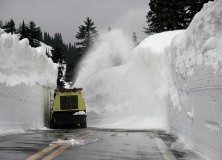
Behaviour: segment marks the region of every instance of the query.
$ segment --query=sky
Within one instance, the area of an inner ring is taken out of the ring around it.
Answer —
[[[85,17],[90,17],[94,22],[96,27],[100,34],[101,33],[108,30],[109,26],[112,29],[121,29],[131,36],[135,31],[139,41],[143,40],[147,35],[143,31],[143,27],[147,26],[146,21],[146,15],[148,11],[149,5],[149,0],[0,0],[0,18],[3,22],[10,20],[11,18],[15,21],[17,28],[20,22],[21,24],[24,18],[25,24],[32,20],[36,23],[36,25],[41,27],[42,31],[46,31],[50,33],[50,35],[54,35],[54,33],[58,32],[62,33],[63,38],[64,42],[69,43],[69,42],[73,43],[76,42],[75,36],[78,31],[78,27],[84,24]]]

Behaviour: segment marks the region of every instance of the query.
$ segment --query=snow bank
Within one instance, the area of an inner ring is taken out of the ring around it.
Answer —
[[[0,108],[0,134],[7,134],[19,132],[17,133],[23,132],[29,129],[41,129],[46,125],[48,121],[49,101],[49,89],[41,86],[42,85],[34,85],[30,86],[23,83],[19,85],[14,86],[10,86],[0,83],[0,103],[1,101]]]
[[[222,24],[222,1],[216,0],[204,5],[203,9],[196,15],[187,30],[174,38],[171,45],[172,65],[172,74],[174,82],[171,84],[170,93],[171,102],[170,115],[170,123],[172,131],[180,135],[182,139],[183,139],[201,153],[202,153],[215,160],[221,159],[222,155],[222,106],[221,108],[222,100]]]
[[[172,43],[172,49],[175,54],[176,72],[185,77],[188,75],[193,75],[194,69],[197,65],[205,64],[204,65],[213,69],[214,73],[221,71],[220,64],[222,61],[222,45],[221,47],[222,39],[222,30],[221,26],[222,20],[221,13],[222,15],[222,10],[218,6],[222,5],[219,0],[214,2],[210,2],[204,5],[204,7],[201,12],[198,13],[194,18],[192,22],[188,28],[185,33],[178,36],[175,39]]]
[[[24,39],[20,41],[18,35],[13,35],[5,33],[0,28],[0,97],[0,134],[7,134],[24,131],[28,129],[39,129],[44,127],[47,122],[49,106],[49,91],[50,87],[54,87],[56,85],[57,73],[57,68],[55,64],[45,55],[46,48],[50,49],[51,48],[43,43],[41,47],[35,48],[31,48],[27,39]]]
[[[57,68],[50,58],[47,58],[45,52],[47,47],[45,44],[41,47],[35,48],[31,48],[29,45],[28,39],[24,39],[20,41],[18,35],[15,34],[13,35],[5,33],[2,33],[0,37],[0,82],[8,85],[13,86],[23,83],[30,85],[38,84],[46,86],[51,85],[55,85],[56,83],[57,72]]]
[[[140,129],[166,129],[168,125],[167,122],[167,101],[166,96],[168,92],[168,78],[170,78],[168,71],[169,67],[164,51],[169,50],[170,43],[173,36],[183,31],[167,32],[151,36],[142,42],[136,49],[132,49],[132,42],[125,37],[121,31],[117,30],[118,31],[113,31],[102,37],[101,43],[95,48],[89,54],[83,61],[80,67],[80,71],[75,85],[83,87],[85,99],[88,111],[92,111],[97,113],[100,115],[94,115],[94,120],[88,120],[92,123],[91,125],[96,127],[115,128]]]

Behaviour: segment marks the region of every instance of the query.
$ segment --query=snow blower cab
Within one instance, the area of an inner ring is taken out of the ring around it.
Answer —
[[[82,88],[75,88],[71,89],[56,89],[54,93],[54,100],[50,108],[50,124],[51,128],[56,128],[61,127],[65,125],[72,125],[77,124],[75,125],[80,125],[81,128],[85,128],[87,127],[87,123],[86,118],[87,117],[86,112],[86,108],[82,94]]]

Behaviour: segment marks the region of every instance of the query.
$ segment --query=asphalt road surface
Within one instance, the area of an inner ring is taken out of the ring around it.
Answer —
[[[106,130],[91,128],[88,129],[61,129],[53,130],[31,131],[26,133],[3,136],[0,136],[0,160],[52,160],[50,159],[57,160],[177,160],[204,160],[198,156],[198,155],[191,151],[186,149],[181,149],[183,144],[179,143],[179,148],[174,144],[178,144],[177,139],[174,135],[159,131],[140,131],[118,130]]]

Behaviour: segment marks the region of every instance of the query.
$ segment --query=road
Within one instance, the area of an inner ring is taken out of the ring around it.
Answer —
[[[177,160],[175,159],[184,160],[188,159],[203,160],[198,155],[189,150],[181,150],[172,149],[172,144],[176,142],[176,137],[171,134],[166,134],[165,132],[149,131],[109,130],[105,130],[92,128],[90,129],[63,129],[53,130],[31,131],[26,133],[3,136],[0,136],[0,159],[3,160],[41,160],[51,160],[49,159],[58,160],[111,160],[115,159],[122,160],[126,159],[129,160]]]

